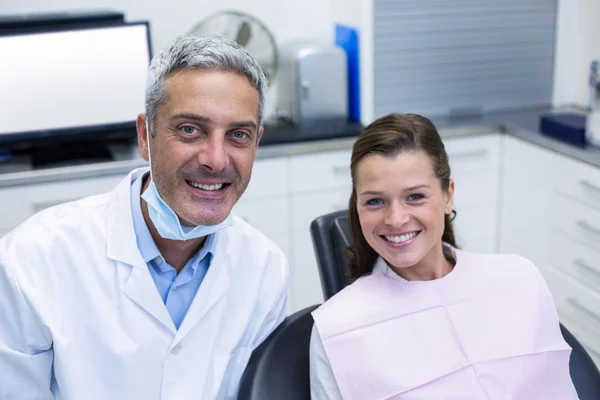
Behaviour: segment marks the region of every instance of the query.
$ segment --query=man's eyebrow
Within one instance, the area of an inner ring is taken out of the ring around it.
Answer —
[[[169,119],[172,121],[178,119],[183,119],[192,120],[203,123],[211,123],[212,121],[210,118],[195,114],[191,113],[181,113],[173,115]]]
[[[210,118],[196,114],[190,113],[180,113],[172,116],[170,118],[171,121],[179,119],[183,119],[195,121],[200,123],[209,124],[213,122]],[[253,121],[238,121],[234,122],[229,125],[230,128],[249,128],[254,130],[258,130],[258,125]]]
[[[238,121],[240,122],[235,122],[231,124],[230,125],[231,128],[250,128],[254,130],[258,129],[258,127],[256,123],[252,121]]]

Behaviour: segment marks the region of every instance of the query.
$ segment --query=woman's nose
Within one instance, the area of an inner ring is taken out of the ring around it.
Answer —
[[[393,205],[388,208],[388,211],[386,217],[384,221],[385,224],[391,227],[398,228],[402,226],[407,223],[410,219],[410,215],[402,206],[398,205]]]

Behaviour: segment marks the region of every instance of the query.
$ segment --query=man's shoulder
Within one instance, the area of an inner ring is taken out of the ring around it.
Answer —
[[[247,244],[244,246],[239,246],[239,250],[260,254],[278,253],[276,254],[283,256],[283,252],[280,248],[274,241],[259,230],[255,228],[241,218],[234,215],[232,216],[233,222],[232,227],[226,230],[229,240],[234,241],[243,241],[237,244]]]
[[[226,246],[229,250],[231,256],[235,261],[238,266],[238,271],[244,270],[251,270],[255,273],[260,273],[259,270],[264,274],[277,275],[280,279],[287,280],[288,270],[287,259],[281,248],[270,238],[260,231],[253,227],[241,218],[233,215],[233,225],[223,230],[219,245]]]

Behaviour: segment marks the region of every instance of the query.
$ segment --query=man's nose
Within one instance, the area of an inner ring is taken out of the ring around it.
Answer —
[[[228,160],[227,151],[225,138],[221,135],[212,134],[202,145],[202,147],[198,156],[200,164],[214,172],[219,172],[223,170],[227,167],[229,162]]]

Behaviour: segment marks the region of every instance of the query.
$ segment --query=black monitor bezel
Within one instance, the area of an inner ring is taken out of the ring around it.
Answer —
[[[132,120],[124,122],[63,128],[6,133],[0,134],[0,149],[23,148],[32,148],[60,142],[104,140],[135,140],[135,122],[137,115],[132,115]],[[125,26],[133,26],[142,25],[146,26],[148,49],[148,66],[153,58],[149,21],[108,21],[75,21],[62,24],[15,28],[0,31],[0,37],[7,36],[19,36],[32,34],[73,31],[82,31],[92,29],[119,28]]]

